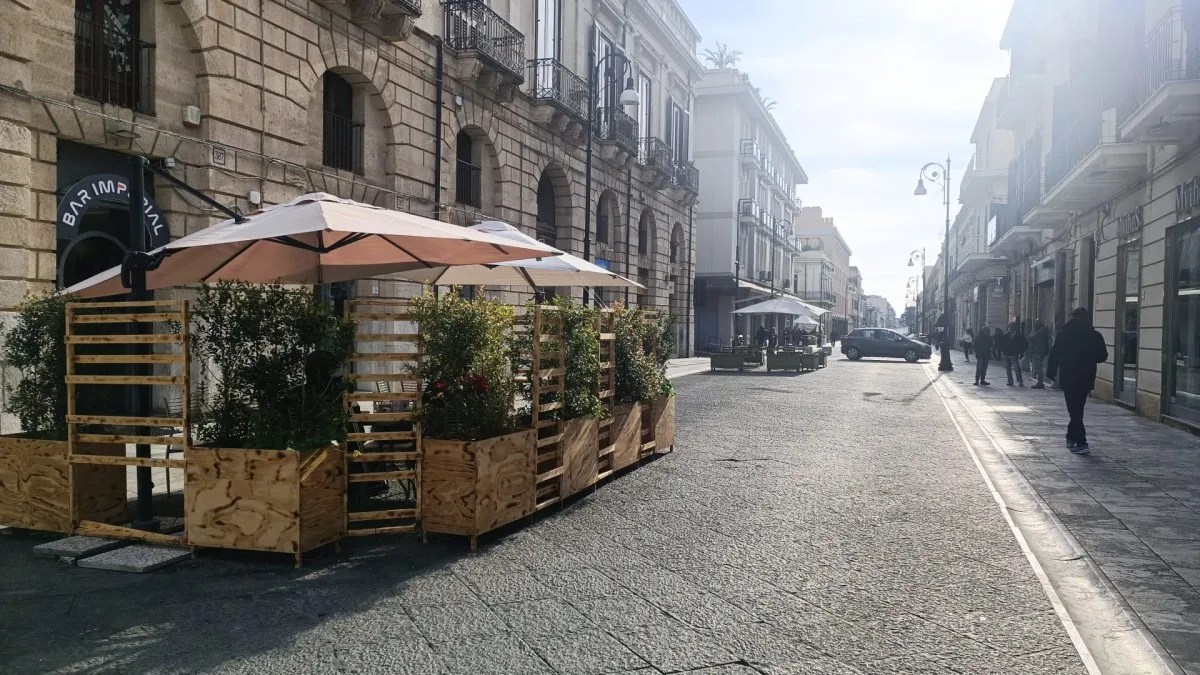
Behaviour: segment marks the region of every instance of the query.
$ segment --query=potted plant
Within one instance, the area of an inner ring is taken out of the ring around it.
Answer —
[[[440,296],[430,294],[414,299],[411,312],[421,331],[421,359],[416,368],[422,384],[422,395],[415,412],[422,432],[421,519],[423,531],[470,536],[473,549],[478,535],[534,513],[536,494],[536,430],[519,428],[513,405],[515,387],[510,351],[513,334],[514,308],[485,298],[464,298],[457,291]]]
[[[655,389],[659,384],[656,374],[656,367],[653,352],[646,347],[652,335],[640,311],[627,307],[620,303],[613,303],[616,344],[616,404],[611,430],[611,439],[614,447],[612,465],[614,472],[638,462],[643,446],[643,403],[655,399]]]
[[[28,297],[17,312],[14,324],[0,335],[2,366],[18,370],[21,379],[6,391],[6,411],[17,416],[22,433],[0,436],[0,525],[36,530],[70,533],[76,519],[108,523],[121,522],[125,516],[126,477],[124,467],[80,466],[75,468],[75,519],[72,512],[67,414],[66,309],[71,297],[47,294]],[[124,445],[80,443],[76,450],[91,455],[123,455]]]
[[[316,298],[312,290],[233,283],[201,287],[193,311],[192,354],[205,370],[194,445],[186,452],[185,523],[188,542],[195,546],[293,553],[299,565],[301,553],[341,540],[346,529],[344,441],[347,417],[344,401],[347,385],[340,373],[353,347],[355,324],[336,315],[330,304]]]
[[[650,427],[655,445],[655,452],[661,453],[674,446],[675,440],[675,411],[676,405],[674,385],[667,375],[667,365],[675,346],[675,329],[673,317],[665,313],[653,313],[647,322],[652,333],[652,352],[654,360],[654,385],[651,389],[653,397],[650,403]]]

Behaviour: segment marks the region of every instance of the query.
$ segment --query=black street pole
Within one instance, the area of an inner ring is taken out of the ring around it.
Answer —
[[[148,162],[143,156],[130,157],[131,174],[130,179],[130,252],[127,257],[127,262],[132,301],[137,302],[150,300],[146,287],[146,271],[144,256],[147,246],[144,220],[145,198],[145,173]],[[153,502],[153,485],[151,467],[139,466],[136,470],[137,504],[137,516],[133,524],[134,528],[156,532],[159,524],[154,517]],[[145,386],[138,385],[131,388],[132,416],[149,416],[150,391]],[[135,456],[139,458],[151,458],[150,445],[136,444]],[[145,366],[132,366],[135,375],[149,374]],[[135,334],[144,334],[146,326],[141,322],[134,325]],[[130,345],[135,352],[145,349],[146,345]],[[145,429],[138,429],[136,433],[144,435]]]
[[[949,287],[950,275],[949,245],[950,241],[950,225],[951,159],[948,155],[945,168],[944,183],[945,223],[943,262],[943,331],[940,363],[938,368],[939,372],[952,372],[954,369],[951,361],[949,344],[952,309],[950,303]]]
[[[591,252],[592,186],[593,140],[593,126],[596,113],[596,90],[595,85],[597,64],[595,61],[596,31],[593,26],[590,37],[588,80],[588,114],[585,122],[587,139],[586,148],[585,171],[585,223],[583,257],[587,262],[592,262]],[[585,287],[583,291],[583,306],[590,306],[590,295],[589,288]]]

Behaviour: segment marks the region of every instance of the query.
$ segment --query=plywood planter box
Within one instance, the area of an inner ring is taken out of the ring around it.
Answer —
[[[422,442],[421,510],[420,517],[422,529],[427,532],[469,536],[474,550],[477,536],[534,513],[536,497],[536,430],[526,430],[499,437],[477,441],[442,440],[425,438]]]
[[[126,467],[110,466],[75,466],[76,513],[73,520],[67,441],[39,440],[17,435],[0,436],[0,526],[71,534],[75,519],[107,523],[123,523],[126,515]],[[119,456],[124,454],[124,445],[77,443],[77,451],[91,455]]]
[[[638,460],[641,447],[641,431],[642,409],[641,404],[635,403],[617,406],[614,411],[611,433],[611,437],[614,447],[612,465],[614,472],[635,464]]]
[[[563,422],[563,437],[561,444],[564,470],[562,491],[564,497],[575,494],[595,484],[599,473],[599,450],[598,446],[599,422],[596,418],[579,418]]]
[[[655,452],[662,453],[668,451],[675,443],[676,396],[669,396],[652,402],[652,411],[651,418],[653,422],[655,447]]]
[[[346,485],[343,450],[332,446],[310,452],[192,447],[186,451],[185,520],[187,542],[193,546],[293,554],[299,566],[303,553],[340,540],[345,536],[346,518],[345,495]]]

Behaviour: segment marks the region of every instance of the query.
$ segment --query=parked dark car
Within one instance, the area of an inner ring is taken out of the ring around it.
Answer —
[[[921,360],[931,358],[932,350],[931,346],[900,334],[890,329],[870,328],[860,328],[852,331],[841,341],[841,352],[851,360],[857,360],[864,357],[902,358],[911,363]]]

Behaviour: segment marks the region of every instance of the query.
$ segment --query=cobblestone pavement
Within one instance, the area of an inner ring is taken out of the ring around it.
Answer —
[[[199,559],[144,576],[71,568],[30,556],[31,537],[0,537],[0,670],[7,672],[111,671],[116,672],[662,673],[684,671],[719,674],[962,672],[967,673],[1083,673],[1083,664],[920,365],[836,361],[816,374],[700,374],[680,379],[678,449],[535,523],[487,537],[473,556],[459,539],[353,540],[340,555],[328,553],[297,572],[281,557],[203,553]]]
[[[971,387],[974,364],[959,364],[963,355],[953,352],[957,370],[949,378],[970,405],[974,416],[998,436],[1005,454],[1093,560],[1140,619],[1185,673],[1200,673],[1200,437],[1141,417],[1119,406],[1090,400],[1084,412],[1092,454],[1085,457],[1070,454],[1063,446],[1067,414],[1062,392],[1005,386],[1004,368],[990,367],[991,387]]]

